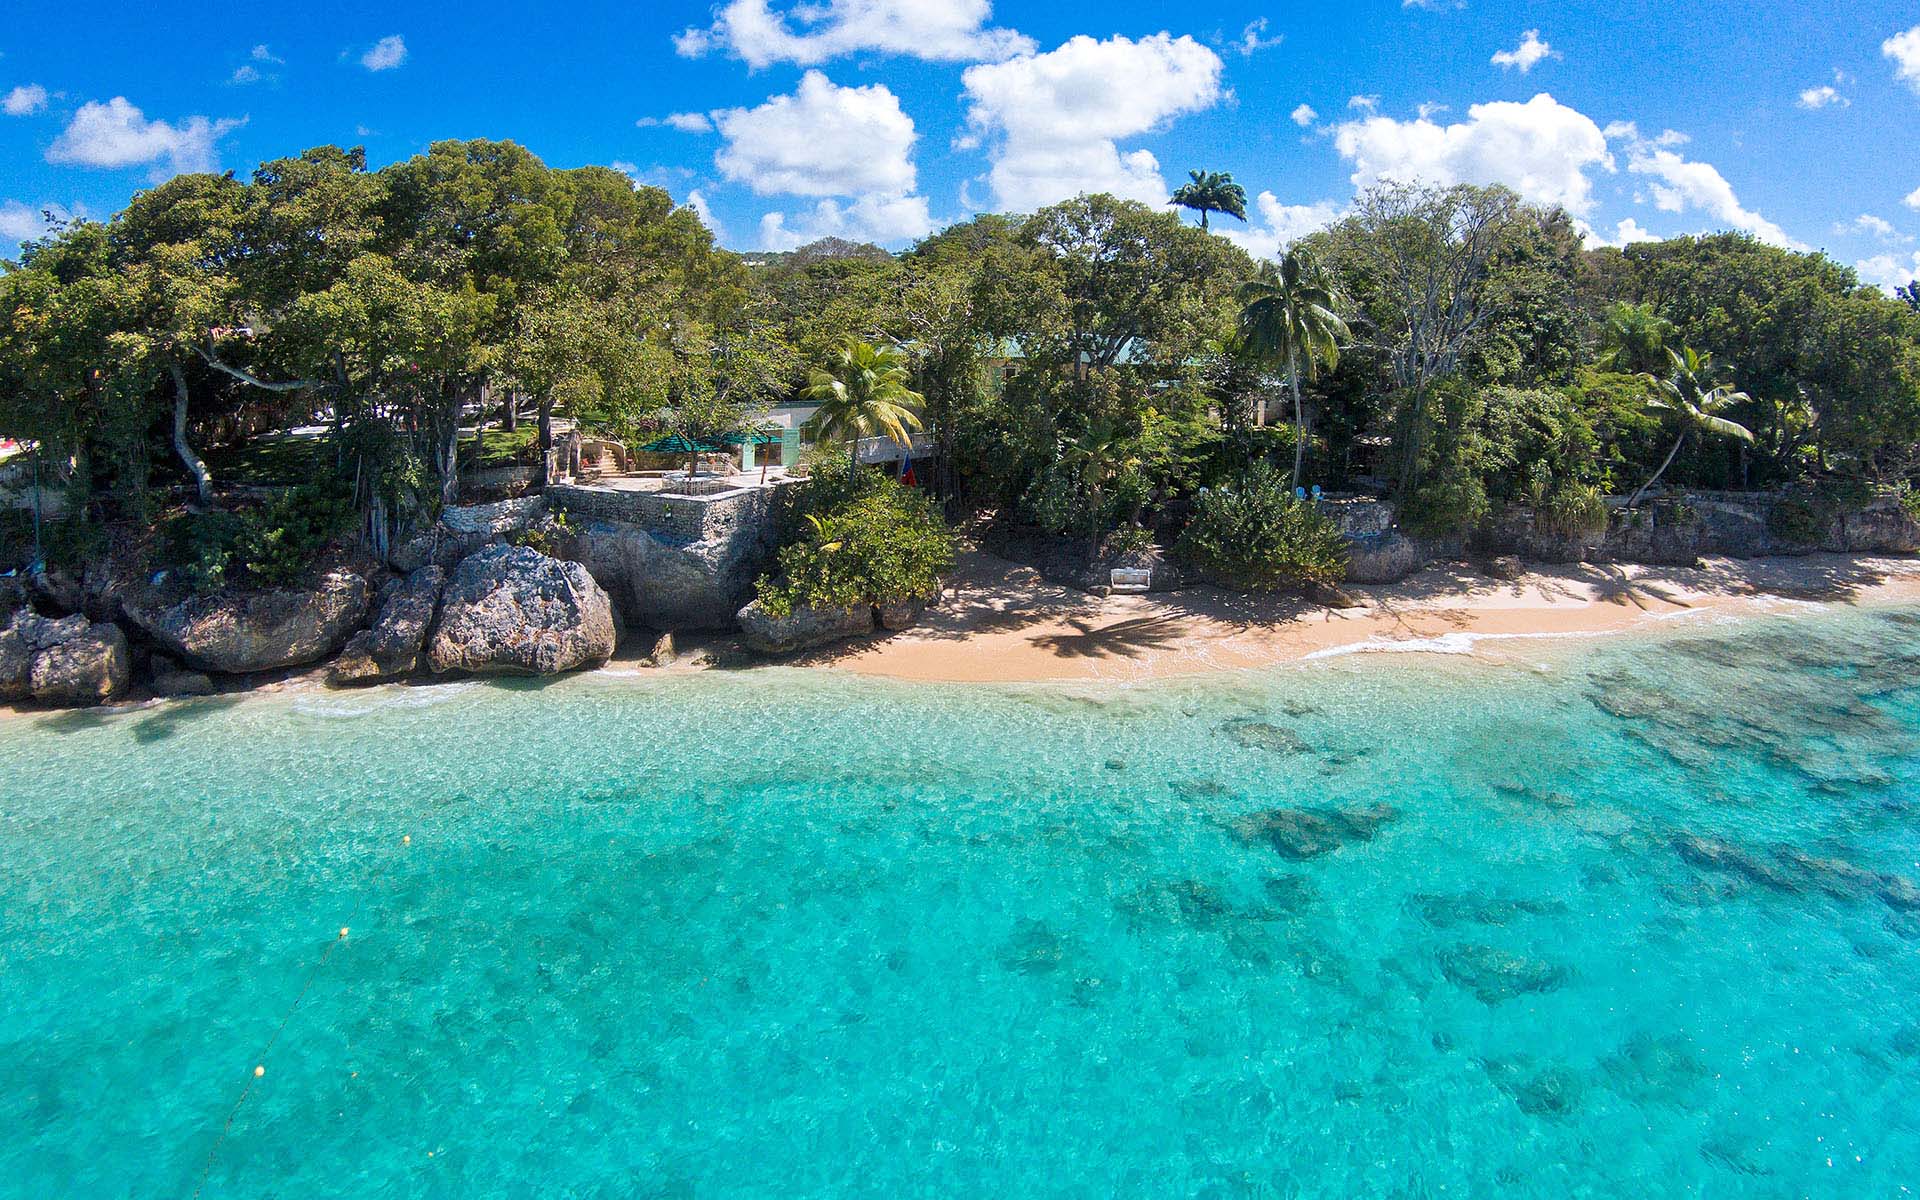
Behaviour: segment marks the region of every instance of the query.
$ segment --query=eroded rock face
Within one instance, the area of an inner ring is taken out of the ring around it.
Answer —
[[[428,664],[434,673],[453,671],[546,675],[603,663],[615,649],[616,635],[610,599],[582,564],[554,559],[526,547],[490,546],[461,561],[444,588],[439,621],[426,645]]]
[[[919,600],[908,600],[875,606],[875,614],[880,627],[890,632],[899,632],[910,628],[916,624],[927,606],[927,602]]]
[[[227,591],[166,604],[139,596],[121,602],[124,615],[175,657],[200,670],[236,675],[312,664],[337,650],[363,623],[368,615],[370,589],[366,579],[355,571],[339,568],[327,572],[311,586],[257,591]]]
[[[843,609],[806,607],[796,607],[790,615],[781,618],[771,613],[757,600],[739,610],[738,619],[742,640],[750,649],[763,654],[782,655],[870,633],[875,625],[872,606],[862,604]]]
[[[1486,562],[1485,573],[1491,578],[1504,581],[1517,581],[1525,575],[1525,566],[1520,557],[1513,555],[1498,555]]]
[[[336,685],[395,678],[411,674],[419,668],[421,652],[436,615],[447,574],[443,568],[431,564],[418,569],[402,579],[391,580],[382,590],[379,607],[369,627],[352,637],[332,666],[328,682]]]
[[[447,507],[433,526],[392,549],[388,559],[395,570],[410,574],[429,564],[450,569],[466,557],[487,545],[510,541],[544,525],[550,512],[546,499],[540,495],[499,501],[491,504]]]
[[[23,608],[0,634],[0,700],[31,700],[55,706],[81,706],[106,702],[125,691],[131,679],[131,656],[124,632],[111,622],[94,623],[79,615],[57,619],[45,618]]]
[[[93,623],[81,633],[44,650],[34,656],[30,673],[31,696],[36,702],[58,706],[84,706],[105,703],[126,690],[131,680],[131,658],[125,633],[113,623]]]
[[[583,563],[612,598],[624,623],[671,631],[724,630],[733,628],[736,613],[750,596],[754,580],[772,562],[771,521],[761,530],[737,530],[724,537],[687,542],[659,536],[633,524],[594,520],[566,540],[561,550],[565,557]]]
[[[1347,581],[1359,583],[1391,583],[1400,581],[1424,569],[1433,561],[1433,554],[1426,544],[1395,529],[1348,537]]]

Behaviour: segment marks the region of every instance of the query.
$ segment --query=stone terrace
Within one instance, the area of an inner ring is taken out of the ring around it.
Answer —
[[[725,540],[743,532],[756,533],[768,528],[777,517],[797,479],[779,476],[761,484],[758,474],[698,477],[690,483],[678,473],[670,475],[637,475],[613,477],[590,483],[553,483],[545,491],[550,504],[588,519],[633,524],[656,536],[681,542]]]

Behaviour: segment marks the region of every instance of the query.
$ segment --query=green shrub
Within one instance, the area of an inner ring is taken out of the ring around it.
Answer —
[[[1911,519],[1920,523],[1920,489],[1916,489],[1909,483],[1902,483],[1899,488],[1897,494],[1901,505]]]
[[[1563,483],[1550,491],[1536,512],[1536,525],[1544,531],[1567,536],[1576,536],[1595,533],[1605,529],[1608,515],[1603,492],[1596,484]]]
[[[1125,557],[1145,551],[1154,545],[1154,535],[1152,530],[1141,526],[1129,524],[1116,529],[1106,540],[1105,547],[1108,553],[1120,557]]]
[[[216,592],[229,581],[230,573],[235,570],[238,545],[249,523],[248,515],[229,512],[185,513],[172,519],[162,528],[161,551],[166,563],[190,589],[198,593]]]
[[[849,485],[856,497],[825,513],[802,513],[805,532],[778,552],[777,571],[756,581],[758,598],[775,616],[787,616],[796,606],[843,607],[934,599],[954,560],[954,539],[936,503],[924,494],[867,471],[882,484],[878,488],[856,481]]]
[[[270,586],[285,586],[306,577],[320,553],[353,527],[354,508],[344,488],[326,483],[308,483],[280,494],[249,515],[235,550],[251,579]]]
[[[542,526],[527,529],[512,539],[515,545],[531,548],[548,557],[558,557],[562,542],[575,531],[564,509],[554,508],[548,521]]]
[[[1194,515],[1176,547],[1181,558],[1228,586],[1268,591],[1337,582],[1345,576],[1347,546],[1337,527],[1310,503],[1295,499],[1284,475],[1267,463],[1257,463],[1236,484],[1208,490],[1197,498]]]
[[[1481,479],[1465,470],[1450,470],[1425,481],[1399,505],[1398,515],[1401,523],[1420,537],[1437,538],[1463,533],[1482,524],[1491,513],[1491,504]]]
[[[188,513],[170,520],[161,532],[160,551],[166,566],[196,593],[212,592],[229,585],[287,586],[308,576],[321,552],[352,528],[355,510],[343,487],[327,483],[311,483],[287,490],[256,509],[234,512]]]

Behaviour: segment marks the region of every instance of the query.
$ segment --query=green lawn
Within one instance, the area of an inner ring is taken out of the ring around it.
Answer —
[[[332,466],[333,451],[330,439],[322,434],[298,435],[283,433],[262,434],[244,443],[216,448],[207,454],[207,463],[217,482],[251,485],[293,485],[318,477]],[[492,428],[485,432],[480,465],[483,470],[522,463],[532,464],[537,458],[537,426],[530,423],[509,434]],[[473,439],[470,433],[463,437],[459,455],[463,470],[472,470]]]

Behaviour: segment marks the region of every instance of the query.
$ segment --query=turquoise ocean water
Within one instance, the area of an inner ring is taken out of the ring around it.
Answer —
[[[0,1197],[188,1197],[207,1197],[1898,1196],[1920,1180],[1920,612],[1891,609],[1758,617],[1609,640],[1482,643],[1476,656],[1352,655],[1263,672],[1126,687],[913,685],[781,670],[266,696],[0,723]]]

